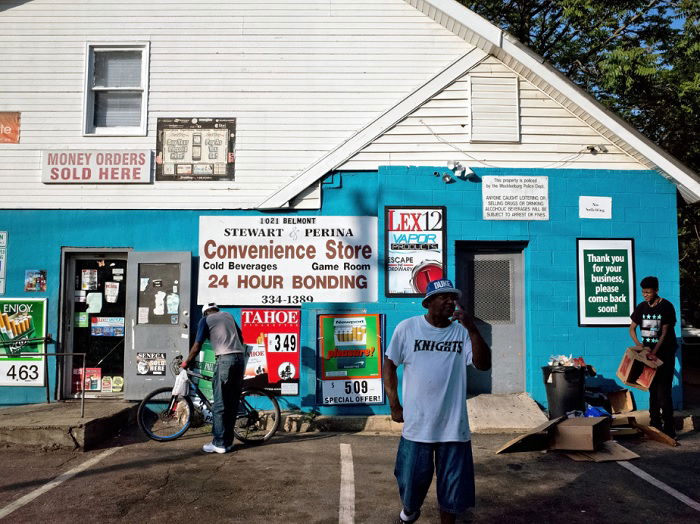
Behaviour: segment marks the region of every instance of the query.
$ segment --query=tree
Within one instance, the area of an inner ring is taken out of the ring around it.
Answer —
[[[597,0],[491,0],[473,1],[461,0],[462,4],[511,34],[542,56],[574,82],[589,92],[607,107],[627,120],[632,125],[696,172],[700,171],[700,3],[696,0],[619,0],[604,2]],[[687,205],[679,199],[678,218],[682,300],[688,311],[700,312],[700,204]]]

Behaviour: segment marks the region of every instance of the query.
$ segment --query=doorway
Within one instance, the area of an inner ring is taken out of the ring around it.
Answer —
[[[484,372],[469,367],[468,386],[470,394],[492,393],[497,394],[525,392],[525,353],[524,334],[525,328],[523,251],[526,243],[496,242],[457,242],[456,285],[463,293],[463,303],[468,312],[474,315],[479,330],[492,350],[492,370]]]
[[[64,268],[62,312],[62,328],[63,352],[74,353],[86,353],[85,367],[83,371],[81,357],[66,357],[63,369],[63,398],[79,397],[84,389],[87,398],[122,398],[124,381],[124,357],[127,263],[128,254],[125,250],[75,251],[64,249]]]

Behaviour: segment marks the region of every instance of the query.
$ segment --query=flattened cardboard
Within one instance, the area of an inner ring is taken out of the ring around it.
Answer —
[[[565,420],[554,427],[550,437],[550,444],[549,449],[585,451],[591,451],[595,450],[601,446],[603,442],[610,440],[610,419],[607,417],[577,417]]]
[[[680,445],[674,438],[670,437],[661,431],[653,427],[640,424],[633,422],[632,426],[643,432],[649,439],[657,441],[670,446],[675,447]]]
[[[592,461],[596,462],[617,461],[631,460],[639,457],[639,455],[611,440],[602,443],[600,449],[593,451],[581,451],[574,453],[566,453],[574,461]]]
[[[636,347],[627,348],[623,356],[617,371],[617,376],[624,384],[644,391],[648,391],[654,376],[657,368],[663,363],[661,360],[650,360],[646,357],[649,353],[648,348]]]
[[[631,393],[628,389],[621,389],[619,390],[610,392],[606,395],[610,403],[612,413],[617,414],[630,412],[634,410],[634,405]]]
[[[548,448],[549,438],[547,431],[553,426],[566,419],[565,415],[546,422],[524,434],[517,437],[509,441],[496,451],[496,454],[504,453],[519,452],[546,450]]]
[[[611,422],[611,427],[628,426],[633,427],[633,424],[637,422],[634,416],[627,416],[622,415],[622,416],[614,416]]]

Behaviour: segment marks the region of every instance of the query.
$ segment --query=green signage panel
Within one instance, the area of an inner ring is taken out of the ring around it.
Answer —
[[[615,326],[630,325],[630,316],[634,307],[634,256],[632,239],[577,239],[578,299],[579,326]]]

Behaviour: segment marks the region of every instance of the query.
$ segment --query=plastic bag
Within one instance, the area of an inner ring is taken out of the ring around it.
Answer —
[[[176,376],[176,380],[172,392],[172,396],[187,396],[189,389],[189,379],[188,374],[183,370]]]

